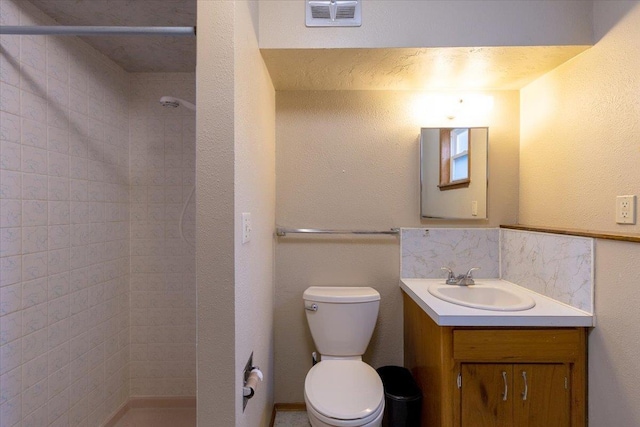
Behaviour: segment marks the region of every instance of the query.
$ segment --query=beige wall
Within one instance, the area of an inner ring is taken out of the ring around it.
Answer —
[[[362,26],[351,28],[306,28],[305,23],[305,2],[286,0],[260,0],[260,48],[320,48],[393,47],[508,46],[579,45],[592,44],[591,1],[556,0],[552,1],[486,1],[466,0],[462,1],[366,0],[362,2]]]
[[[263,371],[265,378],[243,412],[241,397],[236,400],[236,426],[252,427],[269,425],[273,402],[273,237],[275,220],[275,93],[267,70],[258,49],[257,37],[254,29],[257,24],[257,1],[237,1],[235,9],[235,223],[235,352],[236,391],[240,391],[243,384],[241,374],[250,355],[253,351],[253,363]],[[251,241],[241,245],[242,233],[241,216],[243,212],[251,213]]]
[[[594,3],[594,27],[599,41],[594,47],[523,89],[521,96],[520,222],[525,224],[638,233],[640,225],[625,226],[615,224],[615,195],[638,194],[640,178],[640,149],[638,143],[640,78],[637,71],[640,67],[640,3],[602,1]],[[640,342],[636,339],[640,313],[637,309],[638,257],[640,253],[637,244],[597,241],[595,262],[596,278],[595,304],[597,323],[590,337],[589,353],[589,416],[591,425],[638,425],[640,421],[640,376],[635,355],[640,351]]]
[[[640,295],[637,291],[637,286],[640,282],[640,271],[637,267],[640,259],[640,244],[597,240],[596,245],[596,271],[595,282],[596,286],[595,303],[596,325],[589,338],[589,425],[594,427],[607,426],[640,426],[640,374],[638,368],[638,353],[640,349],[638,334]]]
[[[234,78],[233,25],[234,7],[232,2],[199,0],[197,5],[198,15],[197,67],[196,80],[198,110],[196,124],[196,234],[197,344],[197,417],[199,426],[225,425],[230,427],[235,424],[236,401],[239,392],[236,388],[235,355],[235,290],[234,241],[235,236],[234,183]]]
[[[594,47],[524,88],[521,93],[521,142],[520,223],[537,224],[626,232],[640,232],[640,226],[619,225],[615,223],[615,195],[637,194],[640,180],[640,146],[637,141],[637,129],[640,112],[637,93],[640,89],[640,77],[637,71],[640,66],[640,8],[636,7],[603,37]],[[605,2],[609,8],[613,2]]]
[[[198,426],[265,426],[269,423],[273,400],[272,285],[274,208],[275,200],[274,143],[275,139],[275,94],[257,47],[257,2],[223,2],[200,0],[198,4],[198,61],[197,84],[198,101],[196,174],[197,182],[197,226],[196,271],[198,307],[198,395]],[[265,380],[243,413],[242,408],[242,369],[253,350],[255,363],[265,371]],[[252,212],[252,239],[248,244],[241,245],[241,212]]]
[[[276,92],[276,161],[277,181],[276,221],[279,226],[309,228],[366,229],[388,229],[394,227],[408,227],[458,225],[490,227],[516,221],[518,176],[519,102],[518,92],[487,92],[494,97],[494,109],[486,115],[449,120],[415,113],[416,106],[421,105],[427,93],[404,91],[338,91],[296,92]],[[308,237],[291,236],[278,239],[276,249],[275,344],[276,402],[303,402],[303,380],[311,364],[311,353],[314,349],[302,307],[302,292],[310,285],[353,285],[372,286],[381,292],[382,303],[376,331],[364,359],[375,367],[390,364],[402,364],[402,307],[399,286],[399,241],[393,237],[372,238]],[[419,198],[419,135],[421,126],[488,126],[490,159],[489,217],[487,221],[420,221]]]

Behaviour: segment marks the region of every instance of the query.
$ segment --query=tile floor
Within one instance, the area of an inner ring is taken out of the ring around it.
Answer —
[[[310,427],[310,424],[307,415],[306,411],[277,411],[274,427]]]
[[[125,415],[114,427],[196,427],[196,408],[135,408],[128,411]]]

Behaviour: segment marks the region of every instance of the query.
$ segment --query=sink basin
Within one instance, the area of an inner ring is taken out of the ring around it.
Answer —
[[[470,286],[464,286],[441,284],[433,284],[428,289],[429,293],[442,300],[455,304],[484,310],[503,311],[517,311],[528,310],[535,306],[535,302],[532,297],[525,293],[490,285],[477,284]]]

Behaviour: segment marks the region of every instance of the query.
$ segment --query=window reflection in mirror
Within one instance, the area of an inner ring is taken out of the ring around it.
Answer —
[[[472,219],[487,219],[487,172],[488,128],[422,128],[420,142],[421,158],[421,216],[427,218]]]
[[[468,187],[470,183],[469,128],[458,128],[454,129],[440,129],[440,183],[438,187],[442,191],[450,190],[463,187]]]

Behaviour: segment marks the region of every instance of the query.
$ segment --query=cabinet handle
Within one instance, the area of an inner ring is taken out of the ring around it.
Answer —
[[[507,375],[506,371],[503,371],[502,374],[503,379],[504,383],[504,391],[502,395],[503,401],[507,401],[508,394]]]
[[[526,371],[523,371],[522,374],[524,381],[524,390],[522,393],[522,400],[525,401],[527,400],[528,390],[528,384]]]

